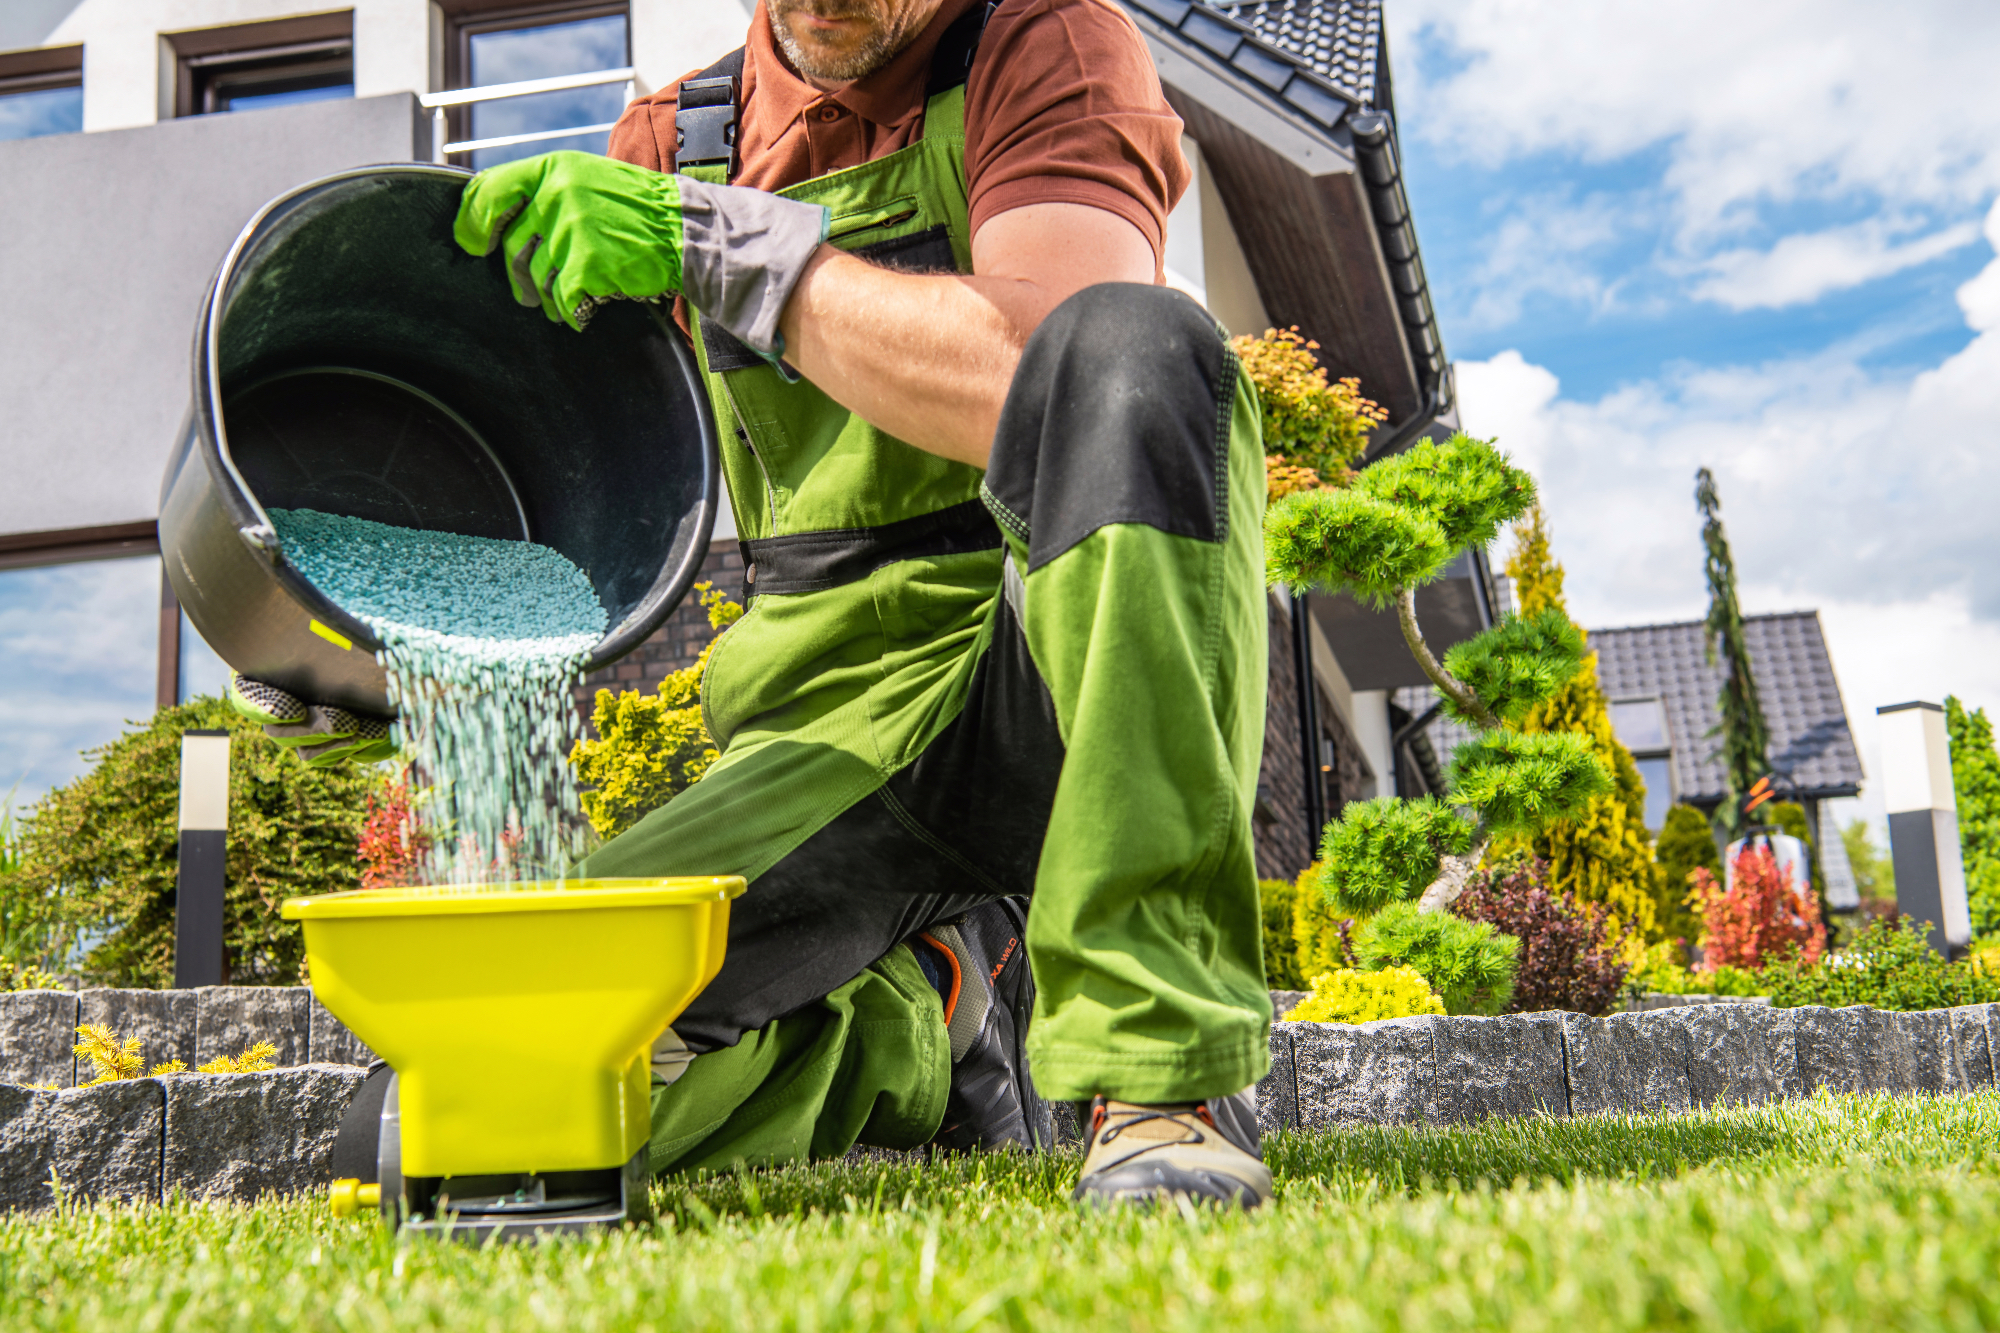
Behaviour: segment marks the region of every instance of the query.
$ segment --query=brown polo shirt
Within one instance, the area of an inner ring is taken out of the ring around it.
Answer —
[[[989,21],[966,83],[966,158],[972,231],[1000,212],[1035,203],[1066,202],[1101,208],[1129,220],[1161,254],[1165,219],[1190,182],[1179,144],[1182,123],[1166,102],[1143,38],[1114,0],[1003,0]],[[931,55],[948,25],[980,0],[945,0],[925,30],[882,69],[828,94],[795,74],[775,44],[764,2],[760,0],[747,36],[737,183],[773,191],[891,154],[920,138]],[[610,156],[657,170],[672,170],[677,84],[630,105],[610,136]]]

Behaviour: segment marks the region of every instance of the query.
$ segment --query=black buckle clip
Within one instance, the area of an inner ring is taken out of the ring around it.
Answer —
[[[699,166],[725,165],[727,179],[732,179],[738,172],[737,138],[738,120],[737,110],[738,80],[734,75],[686,80],[679,86],[675,120],[677,142],[674,167],[677,171]]]

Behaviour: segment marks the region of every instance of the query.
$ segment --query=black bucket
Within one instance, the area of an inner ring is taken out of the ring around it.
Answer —
[[[561,552],[590,576],[612,627],[591,655],[590,670],[626,655],[663,622],[692,585],[707,550],[719,493],[714,420],[691,353],[658,306],[625,301],[603,306],[582,335],[514,302],[500,255],[474,259],[453,242],[452,227],[467,171],[414,164],[353,169],[300,187],[266,205],[251,221],[224,260],[197,321],[192,412],[163,484],[158,532],[167,576],[196,630],[237,671],[309,699],[385,716],[392,712],[373,634],[308,582],[285,557],[266,510],[308,508],[414,528],[535,541]]]

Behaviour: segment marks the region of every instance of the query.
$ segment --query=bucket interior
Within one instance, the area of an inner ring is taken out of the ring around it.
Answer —
[[[216,314],[208,324],[209,394],[221,427],[214,445],[262,508],[310,508],[402,526],[541,542],[566,556],[591,578],[611,626],[592,665],[626,652],[672,611],[705,557],[716,493],[712,418],[690,353],[656,309],[614,301],[580,334],[514,301],[499,255],[470,257],[451,238],[465,173],[409,165],[351,173],[303,189],[267,212],[221,274]]]

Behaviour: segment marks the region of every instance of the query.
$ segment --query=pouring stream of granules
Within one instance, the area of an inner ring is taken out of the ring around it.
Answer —
[[[540,544],[410,529],[313,510],[269,510],[285,555],[308,580],[377,635],[398,718],[398,736],[430,798],[421,813],[433,836],[424,878],[435,884],[561,876],[579,849],[579,802],[567,755],[579,726],[571,690],[608,620],[587,575],[561,554]]]

